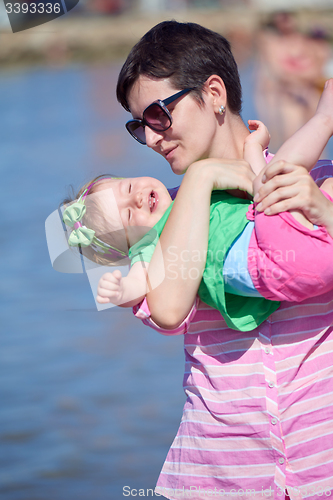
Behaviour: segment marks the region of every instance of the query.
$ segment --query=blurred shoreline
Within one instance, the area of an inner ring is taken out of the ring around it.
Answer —
[[[184,21],[196,22],[222,34],[231,41],[232,46],[237,62],[241,63],[252,55],[253,43],[257,32],[267,17],[267,13],[257,11],[250,8],[239,9],[208,10],[190,9],[183,11],[169,11],[154,15],[140,14],[133,12],[120,15],[110,16],[66,15],[43,25],[13,34],[9,28],[0,30],[0,65],[1,69],[39,65],[62,66],[72,62],[85,63],[114,61],[124,59],[133,45],[139,40],[141,36],[153,26],[162,20],[173,19]],[[316,11],[312,10],[301,10],[296,13],[300,29],[305,32],[318,28],[323,29],[331,43],[333,39],[333,9]]]

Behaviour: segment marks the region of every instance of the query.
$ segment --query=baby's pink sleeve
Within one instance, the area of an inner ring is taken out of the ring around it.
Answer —
[[[190,311],[186,317],[178,327],[174,329],[166,329],[162,328],[158,325],[152,320],[148,304],[145,297],[142,302],[133,307],[133,312],[136,317],[142,320],[144,324],[156,330],[160,333],[167,336],[183,334],[187,332],[191,321],[195,314],[197,310],[198,301],[198,297],[197,297]]]

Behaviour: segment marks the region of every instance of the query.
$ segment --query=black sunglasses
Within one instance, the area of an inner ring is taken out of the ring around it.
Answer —
[[[194,89],[192,88],[187,88],[163,100],[158,100],[149,105],[144,111],[142,120],[140,119],[132,119],[126,123],[126,128],[131,135],[141,144],[146,145],[145,128],[147,126],[157,132],[163,132],[170,128],[172,124],[172,117],[166,106],[168,105],[183,95]]]

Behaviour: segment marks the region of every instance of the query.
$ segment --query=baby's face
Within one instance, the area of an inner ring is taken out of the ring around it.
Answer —
[[[167,189],[159,180],[149,177],[136,177],[138,178],[109,179],[101,183],[97,190],[101,196],[102,209],[106,219],[115,220],[115,203],[118,210],[119,228],[124,227],[129,241],[128,242],[130,246],[137,242],[144,234],[158,222],[166,210],[170,205],[172,200]]]

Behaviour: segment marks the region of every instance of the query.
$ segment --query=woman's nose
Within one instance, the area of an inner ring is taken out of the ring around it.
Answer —
[[[145,132],[146,142],[147,146],[153,149],[155,147],[156,147],[160,140],[161,141],[163,138],[163,133],[161,132],[159,133],[151,129],[147,126],[145,128]]]

